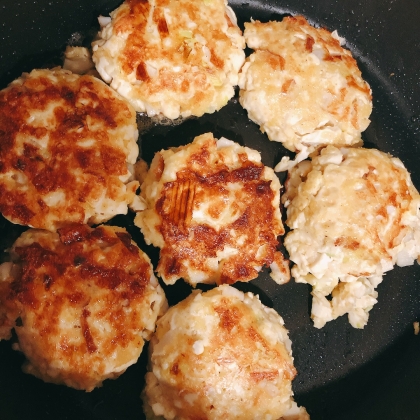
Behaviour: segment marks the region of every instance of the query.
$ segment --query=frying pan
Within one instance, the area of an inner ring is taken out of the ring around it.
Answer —
[[[276,285],[265,271],[253,282],[236,285],[240,289],[258,293],[264,304],[274,307],[283,317],[293,343],[293,351],[298,375],[293,384],[296,399],[299,405],[305,406],[313,419],[354,420],[396,419],[407,420],[420,419],[420,336],[414,335],[413,322],[420,319],[420,267],[416,264],[410,267],[396,268],[387,274],[378,288],[379,300],[370,313],[369,322],[363,330],[352,329],[345,316],[333,321],[320,330],[314,328],[310,319],[310,291],[308,286],[291,282],[282,286]],[[374,107],[369,128],[363,134],[366,147],[375,147],[399,157],[411,173],[414,184],[420,189],[420,29],[420,3],[416,0],[292,0],[232,0],[230,4],[237,14],[240,25],[251,18],[267,21],[281,18],[286,15],[303,14],[311,23],[338,31],[357,60],[364,77],[372,87]],[[118,379],[105,381],[103,387],[88,393],[46,383],[21,372],[22,355],[12,350],[10,342],[2,341],[0,345],[0,418],[4,420],[57,419],[126,420],[143,418],[140,398],[146,366],[146,353]],[[105,15],[119,5],[119,0],[75,0],[68,2],[57,0],[1,0],[0,5],[0,89],[22,73],[37,67],[60,64],[62,52],[66,44],[81,45],[88,43],[97,27],[96,19],[99,14]],[[286,152],[278,143],[270,142],[248,118],[235,97],[220,112],[197,119],[191,119],[176,127],[152,127],[141,135],[142,157],[149,162],[155,152],[163,148],[189,143],[197,135],[209,131],[259,150],[266,165],[274,166]],[[142,248],[157,262],[157,249],[146,246],[139,231],[133,224],[133,214],[112,219],[113,224],[125,226]],[[24,229],[0,218],[0,249],[6,249]],[[175,286],[164,287],[171,305],[190,294],[190,288],[179,281]]]

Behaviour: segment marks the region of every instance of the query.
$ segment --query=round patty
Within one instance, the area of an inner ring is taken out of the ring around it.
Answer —
[[[72,225],[55,232],[33,229],[28,230],[19,237],[11,249],[11,261],[2,265],[0,271],[0,339],[10,337],[11,328],[15,329],[18,339],[18,348],[28,358],[23,370],[46,381],[88,391],[101,385],[102,381],[108,378],[116,378],[137,361],[144,344],[154,331],[157,318],[166,307],[166,298],[154,275],[149,258],[132,242],[129,234],[123,228],[104,226],[93,229],[86,225]]]
[[[93,43],[93,60],[102,78],[128,100],[138,112],[144,112],[151,116],[164,116],[170,119],[181,117],[198,116],[216,111],[226,104],[234,94],[234,87],[238,82],[238,73],[245,59],[244,49],[245,42],[237,25],[235,15],[225,0],[198,1],[188,0],[131,0],[125,2],[111,13],[111,19],[100,19],[104,26],[99,34],[99,39]]]
[[[30,74],[25,73],[0,92],[0,212],[11,222],[54,231],[68,222],[94,224],[108,220],[117,214],[125,214],[135,199],[135,192],[139,184],[132,180],[130,169],[135,162],[139,151],[136,143],[138,135],[135,112],[124,100],[103,82],[91,76],[79,76],[58,68],[51,70],[33,70]]]
[[[148,413],[168,419],[239,419],[244,420],[289,418],[304,420],[309,418],[304,409],[299,409],[294,401],[291,383],[296,374],[291,353],[291,343],[281,317],[275,311],[264,306],[257,297],[249,293],[245,294],[226,284],[205,293],[196,290],[186,299],[172,308],[158,321],[156,332],[151,341],[149,350],[150,360],[143,397],[147,418],[153,418]],[[297,417],[287,417],[294,412]]]
[[[301,161],[317,149],[328,144],[349,145],[360,143],[360,133],[367,128],[372,107],[371,92],[369,85],[362,79],[360,71],[350,51],[341,47],[342,40],[335,32],[331,33],[325,29],[312,27],[302,16],[284,18],[281,22],[272,21],[265,23],[257,21],[246,23],[244,35],[248,46],[256,51],[246,61],[240,76],[240,102],[247,111],[250,119],[259,124],[262,131],[267,133],[270,140],[281,142],[288,149],[298,153],[296,161]],[[275,169],[280,170],[287,169],[288,157]]]
[[[167,284],[172,284],[181,277],[192,285],[199,283],[233,283],[237,281],[248,281],[257,277],[263,266],[271,267],[271,277],[280,284],[290,280],[288,263],[278,249],[278,236],[285,234],[279,209],[280,199],[280,182],[272,169],[263,165],[258,152],[223,138],[217,141],[210,132],[195,138],[192,144],[158,152],[153,159],[150,169],[141,187],[141,197],[145,199],[147,208],[136,215],[135,224],[140,227],[147,243],[160,248],[160,257],[157,272]]]
[[[419,215],[420,197],[411,180],[408,172],[400,160],[375,149],[353,148],[338,148],[329,146],[311,161],[304,161],[290,171],[285,193],[282,198],[287,210],[287,224],[292,230],[286,237],[284,243],[294,264],[292,274],[296,281],[312,284],[313,290],[312,316],[316,327],[321,327],[327,322],[348,312],[350,324],[360,329],[367,323],[369,311],[376,302],[377,294],[375,288],[382,280],[382,275],[396,264],[400,266],[413,264],[420,253],[420,219]],[[332,293],[332,301],[325,298]]]

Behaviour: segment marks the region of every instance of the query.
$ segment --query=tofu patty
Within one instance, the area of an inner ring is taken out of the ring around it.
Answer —
[[[270,267],[272,278],[280,284],[288,281],[290,277],[288,263],[277,249],[279,236],[284,234],[280,211],[280,182],[272,169],[263,165],[258,152],[223,138],[216,140],[210,132],[195,138],[191,144],[159,152],[155,155],[146,178],[141,187],[141,196],[146,202],[146,209],[137,213],[134,223],[141,229],[147,243],[160,248],[160,259],[156,270],[166,284],[171,284],[181,278],[193,285],[200,283],[233,283],[237,281],[248,281],[257,277],[263,266]]]
[[[211,113],[223,107],[234,94],[234,87],[238,82],[238,73],[245,59],[244,49],[245,42],[237,25],[235,14],[225,0],[198,1],[192,0],[128,0],[111,13],[111,19],[101,18],[103,26],[99,34],[99,39],[93,43],[93,60],[99,73],[106,82],[128,100],[137,111],[146,113],[150,116],[163,116],[173,120],[179,117],[200,116],[206,113]]]
[[[19,237],[11,249],[11,261],[0,266],[0,339],[10,338],[11,328],[15,329],[18,339],[18,348],[28,358],[23,370],[46,381],[88,391],[100,386],[104,379],[118,377],[131,365],[136,362],[141,353],[144,343],[154,331],[157,318],[167,308],[166,298],[153,273],[153,268],[148,257],[132,242],[129,234],[123,228],[104,226],[93,229],[86,225],[72,225],[55,232],[33,229],[28,230]]]
[[[420,253],[420,219],[419,215],[420,197],[412,182],[409,174],[400,160],[375,149],[353,148],[338,148],[329,146],[311,161],[304,161],[290,171],[285,193],[282,198],[287,211],[286,223],[292,230],[287,235],[284,242],[293,263],[292,274],[296,281],[311,284],[313,288],[312,318],[316,327],[320,328],[327,322],[347,312],[352,326],[362,329],[368,320],[368,313],[377,300],[376,286],[382,281],[382,276],[396,264],[400,266],[411,265]],[[326,299],[331,293],[333,299]]]
[[[147,419],[229,419],[248,420],[265,419],[310,419],[304,408],[298,408],[292,397],[292,381],[296,374],[291,353],[291,342],[281,317],[274,310],[264,306],[257,297],[249,293],[245,294],[228,285],[223,285],[205,293],[195,291],[186,299],[170,309],[158,322],[156,332],[151,341],[149,350],[150,360],[143,397]]]
[[[133,181],[131,169],[139,153],[137,142],[138,133],[135,112],[123,99],[103,82],[91,76],[80,76],[57,68],[52,70],[33,70],[30,74],[25,73],[0,92],[0,211],[10,222],[53,231],[68,223],[79,223],[96,224],[108,220],[118,214],[127,214],[129,204],[135,206],[138,181]]]
[[[272,21],[265,23],[257,21],[245,23],[244,35],[248,46],[255,51],[248,58],[240,74],[240,102],[247,111],[250,119],[260,125],[261,131],[265,132],[270,140],[281,142],[288,149],[297,153],[296,162],[303,160],[320,147],[330,144],[341,146],[361,143],[360,133],[367,128],[372,107],[371,91],[369,85],[363,80],[357,64],[350,51],[339,45],[343,41],[335,32],[331,33],[325,29],[312,27],[303,16],[285,17],[281,22]],[[283,163],[277,166],[275,170],[284,170],[294,164],[284,158]]]

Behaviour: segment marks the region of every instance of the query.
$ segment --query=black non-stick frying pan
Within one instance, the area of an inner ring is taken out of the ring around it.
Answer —
[[[329,323],[321,330],[315,329],[310,320],[310,290],[306,285],[291,283],[278,287],[264,271],[257,280],[236,287],[258,293],[264,304],[274,307],[283,317],[290,332],[298,375],[294,382],[295,397],[298,403],[305,406],[313,419],[352,420],[400,419],[409,420],[420,419],[420,336],[414,335],[413,322],[420,321],[420,269],[417,264],[411,267],[397,268],[387,274],[378,288],[379,300],[370,313],[370,319],[364,330],[353,329],[344,316]],[[279,19],[288,14],[303,14],[314,24],[338,31],[357,60],[364,76],[372,87],[374,107],[369,127],[363,135],[366,147],[375,147],[399,157],[411,173],[414,184],[420,189],[420,0],[250,0],[229,2],[237,14],[240,25],[251,18],[265,21]],[[12,350],[10,342],[2,341],[0,345],[0,420],[56,419],[127,420],[144,418],[139,396],[143,386],[147,352],[117,380],[107,380],[101,388],[88,393],[46,383],[21,372],[22,355]],[[0,89],[23,72],[38,67],[60,64],[62,52],[66,44],[81,45],[90,41],[98,14],[106,14],[120,4],[119,0],[74,0],[70,2],[59,0],[0,0]],[[219,112],[196,119],[191,119],[176,127],[153,127],[141,136],[142,157],[149,162],[157,150],[190,142],[197,135],[211,130],[217,137],[223,136],[261,151],[264,164],[274,166],[286,152],[278,143],[270,142],[248,118],[236,98]],[[133,216],[129,214],[112,219],[113,224],[125,226],[156,264],[158,254],[156,250],[145,245],[139,231],[132,223]],[[0,218],[0,250],[8,247],[24,229]],[[165,288],[170,305],[189,295],[190,288],[182,283]]]

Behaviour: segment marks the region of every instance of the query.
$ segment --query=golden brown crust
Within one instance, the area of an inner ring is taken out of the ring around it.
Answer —
[[[149,209],[137,214],[136,223],[142,228],[147,240],[161,247],[159,262],[157,270],[165,281],[172,282],[178,278],[183,278],[195,285],[194,273],[199,273],[200,282],[211,282],[232,284],[237,281],[248,281],[257,277],[262,266],[270,266],[277,258],[278,236],[284,233],[278,206],[280,184],[274,174],[259,161],[249,157],[243,147],[232,146],[230,152],[223,149],[217,149],[216,141],[211,135],[207,134],[196,139],[192,145],[180,148],[178,160],[162,152],[157,154],[151,166],[149,178],[143,185],[142,194],[149,203]],[[151,213],[160,221],[156,223],[155,229],[163,240],[162,247],[149,231],[152,227],[147,220]],[[171,163],[177,161],[178,170],[173,181],[166,182],[161,178],[165,171],[172,174]],[[159,187],[152,184],[151,180],[158,183]],[[229,158],[236,163],[228,162]],[[160,191],[156,195],[156,187]]]
[[[115,23],[114,32],[118,34],[129,34],[126,45],[121,54],[119,59],[122,64],[123,71],[128,74],[135,72],[137,80],[151,81],[146,69],[146,61],[151,61],[161,58],[162,51],[149,43],[149,37],[147,33],[148,18],[150,11],[150,5],[148,1],[142,0],[129,0],[127,3],[129,7],[122,17]],[[180,85],[181,90],[188,90],[190,84],[194,85],[195,96],[191,99],[192,107],[197,107],[194,103],[199,103],[203,94],[202,83],[204,75],[194,78],[189,74],[182,74],[178,76],[168,68],[166,77],[161,77],[156,84],[152,82],[145,88],[149,95],[166,88],[177,91]],[[187,56],[190,65],[202,67],[202,55],[191,55],[187,53],[183,37],[179,36],[179,42],[172,44],[170,48],[165,48],[165,53],[174,59],[176,64],[182,64]],[[212,31],[212,35],[207,44],[211,55],[210,61],[218,68],[223,68],[224,62],[216,55],[217,42],[222,41],[226,43],[230,43],[228,36],[218,28]],[[164,16],[164,7],[168,5],[169,0],[155,1],[154,7],[153,20],[157,25],[162,40],[169,35],[168,26]],[[202,22],[202,11],[200,5],[191,2],[184,2],[182,12],[187,14],[192,22]],[[187,30],[182,24],[175,19],[171,23],[171,32],[175,34]],[[231,20],[226,16],[226,23]]]
[[[210,2],[200,2],[189,0],[130,0],[124,2],[120,7],[111,13],[112,22],[100,32],[101,39],[93,43],[93,58],[99,72],[107,82],[131,102],[137,111],[146,112],[150,115],[162,114],[171,119],[193,115],[201,116],[204,112],[213,112],[226,104],[227,100],[234,95],[233,86],[237,84],[238,73],[245,57],[243,52],[244,42],[240,30],[226,13],[227,3],[223,0],[214,0]]]
[[[135,362],[141,351],[144,341],[154,329],[158,308],[164,300],[163,293],[153,278],[152,267],[149,260],[131,240],[130,236],[124,229],[104,226],[93,229],[86,225],[71,225],[55,233],[29,229],[12,247],[12,258],[15,265],[14,275],[7,292],[2,294],[0,302],[2,308],[10,308],[15,318],[20,317],[21,323],[15,326],[21,349],[29,360],[29,371],[47,381],[63,383],[76,388],[90,390],[108,377],[117,376],[129,365]]]
[[[254,261],[249,262],[251,251],[263,244],[270,250],[265,257],[265,261],[261,261],[264,265],[269,266],[273,260],[273,255],[278,244],[277,237],[272,233],[271,224],[274,214],[274,210],[271,204],[274,194],[270,187],[270,182],[262,179],[263,165],[256,165],[247,161],[242,168],[230,172],[225,168],[214,168],[214,172],[205,177],[195,172],[178,173],[178,180],[165,186],[162,198],[157,202],[156,209],[162,219],[160,230],[165,239],[165,247],[161,251],[158,270],[165,278],[175,274],[182,276],[182,261],[186,258],[194,269],[205,270],[205,266],[201,262],[206,259],[216,257],[218,251],[222,251],[227,246],[237,247],[235,238],[230,232],[234,230],[237,237],[246,235],[246,239],[242,245],[239,254],[227,264],[224,264],[218,282],[231,284],[237,281],[246,281],[256,277],[257,273]],[[193,202],[212,200],[213,206],[209,209],[216,217],[218,209],[217,200],[223,200],[224,193],[227,193],[226,184],[240,182],[245,184],[239,198],[246,209],[236,220],[219,230],[203,225],[191,224]]]
[[[133,193],[127,193],[124,183],[130,176],[127,166],[128,155],[137,154],[135,116],[133,110],[102,82],[90,76],[77,76],[62,70],[38,70],[22,77],[0,92],[0,210],[5,217],[16,223],[53,230],[67,222],[89,223],[96,222],[101,212],[107,213],[106,209],[94,207],[105,197],[110,200],[127,204]],[[132,131],[131,139],[126,140],[120,130]],[[117,140],[113,137],[117,134],[122,137]]]
[[[50,296],[50,302],[47,309],[38,316],[39,322],[43,323],[50,319],[48,331],[57,334],[59,330],[58,319],[53,315],[61,312],[64,304],[79,306],[82,302],[88,303],[90,296],[89,288],[85,289],[81,283],[81,279],[92,281],[92,285],[106,290],[110,293],[109,302],[122,298],[127,299],[128,303],[141,299],[151,274],[151,269],[149,263],[139,256],[139,252],[127,252],[127,245],[108,227],[100,227],[94,230],[85,225],[67,227],[58,231],[61,244],[51,249],[49,245],[39,242],[35,242],[28,246],[13,248],[22,264],[20,275],[11,284],[11,291],[7,299],[17,300],[23,311],[25,307],[37,310],[42,306],[44,298],[42,290],[49,291],[53,289],[65,292],[65,298]],[[108,345],[112,347],[118,343],[123,344],[126,339],[125,333],[121,330],[123,319],[115,315],[109,306],[110,312],[103,312],[117,332],[119,329],[121,336],[116,335]],[[102,247],[112,247],[106,252],[107,262],[99,262],[97,255],[97,243]],[[88,315],[87,309],[82,315],[85,320]],[[85,349],[85,344],[88,348],[90,343],[84,343],[80,348]]]

